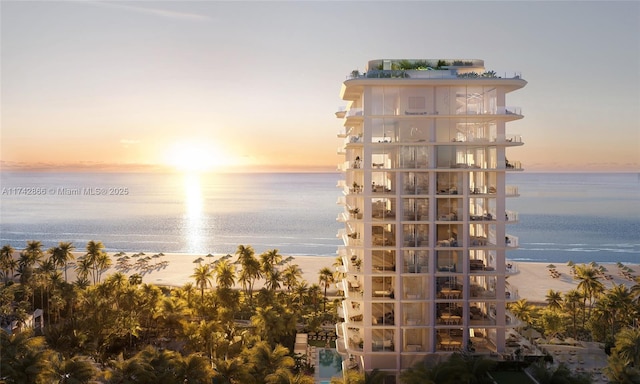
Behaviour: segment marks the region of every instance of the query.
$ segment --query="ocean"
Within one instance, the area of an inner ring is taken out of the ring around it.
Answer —
[[[141,252],[234,253],[239,244],[252,245],[258,253],[275,248],[285,255],[306,255],[334,257],[340,241],[335,234],[342,226],[335,220],[341,208],[336,203],[340,193],[336,185],[341,176],[337,173],[256,173],[185,175],[181,174],[0,172],[0,242],[21,250],[28,240],[40,240],[46,249],[62,241],[72,241],[81,251],[89,240],[101,240],[108,251]],[[519,212],[519,223],[508,226],[508,233],[519,237],[520,249],[507,254],[513,260],[562,263],[571,260],[578,263],[594,261],[601,263],[612,262],[640,263],[640,175],[633,173],[525,173],[508,174],[508,184],[518,186],[521,197],[508,199],[507,208]]]

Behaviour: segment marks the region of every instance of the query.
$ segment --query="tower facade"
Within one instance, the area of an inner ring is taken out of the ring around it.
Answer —
[[[520,162],[507,159],[506,150],[523,144],[520,135],[507,134],[506,123],[523,118],[520,108],[507,106],[506,95],[525,86],[526,82],[517,75],[505,76],[486,71],[482,60],[374,60],[369,62],[364,74],[354,71],[342,85],[341,96],[348,106],[335,114],[345,123],[338,136],[344,140],[339,149],[345,160],[339,166],[345,175],[338,186],[343,192],[338,202],[345,207],[337,219],[345,224],[338,234],[345,244],[337,250],[342,262],[339,287],[345,294],[339,314],[337,350],[344,356],[345,368],[376,369],[395,374],[432,354],[445,354],[460,350],[478,353],[505,352],[505,331],[516,326],[517,321],[506,309],[506,303],[517,300],[517,291],[507,283],[506,277],[518,268],[506,258],[507,252],[518,247],[518,239],[507,232],[507,225],[518,221],[517,213],[507,210],[506,199],[518,195],[517,188],[505,184],[506,172],[521,171]]]

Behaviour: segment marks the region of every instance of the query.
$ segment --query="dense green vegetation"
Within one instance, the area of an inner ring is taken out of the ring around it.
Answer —
[[[240,245],[237,249],[238,264],[233,264],[224,257],[212,263],[195,265],[192,282],[177,289],[142,283],[141,275],[127,276],[119,272],[106,276],[102,275],[112,263],[101,242],[87,243],[85,255],[74,262],[78,279],[73,282],[66,282],[66,267],[72,263],[74,246],[65,242],[44,252],[39,241],[29,241],[16,263],[11,256],[15,250],[5,245],[0,252],[0,268],[5,282],[0,290],[1,303],[0,318],[4,327],[12,322],[23,323],[36,308],[44,309],[44,327],[11,334],[0,332],[1,349],[0,382],[11,383],[188,383],[313,383],[313,370],[304,359],[291,354],[297,330],[316,330],[324,320],[334,322],[333,303],[327,303],[320,285],[303,282],[300,268],[286,260],[275,249],[256,256],[252,247]],[[321,274],[318,282],[326,285],[330,278]],[[237,281],[243,287],[239,291],[232,288]],[[264,288],[254,289],[259,280]]]
[[[522,299],[510,305],[509,309],[520,319],[528,323],[547,337],[571,337],[577,340],[601,342],[605,344],[605,349],[610,355],[605,372],[611,383],[640,383],[640,331],[638,322],[640,318],[640,278],[630,275],[622,264],[618,263],[619,274],[634,282],[631,288],[613,283],[607,290],[603,281],[610,276],[605,267],[593,263],[586,265],[575,265],[569,261],[573,277],[578,283],[575,289],[565,293],[549,290],[546,296],[547,306],[535,306]],[[558,375],[565,375],[564,370],[559,369]],[[543,380],[540,382],[561,382]]]
[[[29,241],[17,261],[12,257],[14,250],[6,244],[0,251],[0,321],[5,328],[13,322],[23,324],[36,309],[43,309],[44,327],[12,333],[0,331],[0,383],[313,383],[312,369],[303,357],[291,354],[296,332],[318,330],[322,322],[335,322],[335,302],[327,301],[327,288],[337,278],[328,267],[318,272],[318,284],[309,285],[302,279],[301,268],[272,249],[257,256],[251,246],[238,245],[236,252],[239,261],[232,263],[225,256],[213,262],[194,265],[193,280],[178,289],[143,283],[140,274],[127,276],[119,272],[104,276],[113,262],[100,242],[90,241],[83,256],[73,261],[74,244],[64,243],[45,251],[39,241]],[[640,280],[630,288],[619,284],[605,290],[602,269],[596,265],[580,265],[573,268],[574,277],[578,282],[577,289],[566,293],[548,291],[546,307],[534,306],[523,299],[509,306],[512,312],[548,337],[561,336],[604,342],[611,352],[606,373],[612,383],[640,383],[640,330],[636,327],[640,313]],[[444,361],[425,360],[400,375],[402,383],[483,383],[495,362],[469,355],[454,354]],[[586,383],[588,378],[572,374],[563,366],[552,369],[540,363],[531,370],[541,383]],[[347,384],[384,382],[385,373],[375,370],[365,375],[350,371],[341,379],[332,380]],[[78,278],[67,282],[67,269],[73,267]]]

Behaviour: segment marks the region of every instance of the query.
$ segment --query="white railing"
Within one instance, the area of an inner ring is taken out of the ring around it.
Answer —
[[[517,236],[510,235],[506,235],[505,240],[505,244],[507,247],[516,248],[519,246],[519,240]]]
[[[505,195],[508,196],[519,196],[519,193],[518,186],[506,186],[505,189]]]
[[[505,219],[510,222],[517,222],[519,219],[518,212],[514,211],[511,211],[507,210],[506,212]]]
[[[506,161],[505,168],[507,169],[518,170],[522,170],[522,165],[520,161]]]
[[[345,141],[345,144],[354,143],[363,143],[363,141],[362,136],[358,135],[349,135]]]
[[[503,115],[515,115],[522,116],[522,111],[521,107],[513,106],[504,106],[500,107],[497,107],[497,109],[496,114]]]
[[[422,79],[426,78],[433,79],[472,78],[493,80],[498,79],[522,79],[522,73],[514,71],[504,72],[487,71],[483,73],[478,73],[474,76],[467,73],[462,73],[458,74],[457,68],[449,69],[408,70],[384,70],[372,69],[365,73],[353,72],[346,76],[346,80],[370,78],[411,78]]]
[[[359,116],[363,116],[363,108],[352,108],[347,111],[346,115],[347,119],[348,117]]]
[[[523,143],[522,142],[522,136],[520,135],[506,135],[505,140],[507,142]]]

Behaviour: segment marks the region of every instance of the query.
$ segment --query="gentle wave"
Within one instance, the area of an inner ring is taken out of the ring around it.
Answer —
[[[239,243],[252,245],[257,252],[277,248],[283,254],[297,255],[334,256],[341,242],[335,235],[342,225],[334,219],[342,208],[335,203],[341,192],[335,186],[341,177],[336,173],[314,174],[232,174],[203,176],[199,182],[201,200],[189,205],[185,197],[188,186],[181,175],[135,174],[68,174],[0,173],[2,186],[47,186],[56,187],[121,185],[130,187],[130,196],[107,199],[63,196],[29,197],[21,196],[3,197],[1,201],[0,241],[17,249],[24,248],[26,240],[41,240],[46,248],[56,245],[58,241],[73,241],[80,250],[88,240],[102,240],[109,251],[181,252],[186,253],[233,253]],[[551,262],[609,262],[640,263],[640,198],[638,191],[640,176],[636,174],[549,174],[513,173],[507,175],[507,184],[519,187],[520,198],[507,200],[508,209],[519,213],[519,223],[508,227],[509,234],[519,237],[519,250],[507,252],[507,258],[513,260]],[[200,210],[190,214],[189,206]]]

